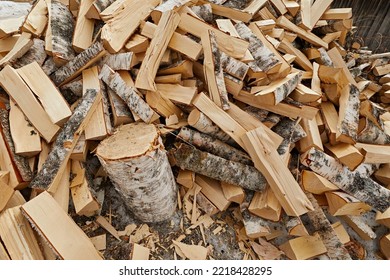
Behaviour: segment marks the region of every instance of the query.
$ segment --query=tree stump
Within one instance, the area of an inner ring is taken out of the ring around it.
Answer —
[[[115,134],[101,142],[97,148],[96,153],[104,169],[120,194],[122,194],[129,208],[137,218],[144,222],[159,222],[168,219],[176,209],[177,187],[158,129],[152,124],[136,123],[121,126]]]

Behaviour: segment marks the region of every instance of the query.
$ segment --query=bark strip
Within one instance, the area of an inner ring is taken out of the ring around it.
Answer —
[[[305,156],[302,163],[309,167],[311,170],[324,177],[344,191],[359,200],[366,203],[376,209],[382,212],[386,211],[390,206],[390,190],[385,188],[367,176],[366,171],[367,173],[366,165],[362,169],[358,167],[355,171],[350,171],[348,167],[340,163],[335,159],[322,151],[312,148]]]
[[[177,166],[183,169],[189,170],[211,178],[231,184],[236,185],[249,190],[258,191],[263,191],[267,185],[267,182],[262,174],[258,170],[251,166],[236,162],[227,160],[223,158],[199,150],[186,144],[182,144],[176,149],[172,149],[170,152],[174,159]]]

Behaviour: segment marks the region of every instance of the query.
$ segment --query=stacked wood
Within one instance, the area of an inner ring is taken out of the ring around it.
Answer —
[[[73,221],[84,215],[94,220],[89,227],[102,227],[120,243],[125,239],[131,244],[130,259],[149,259],[157,254],[152,241],[140,242],[149,234],[142,225],[129,241],[118,233],[112,222],[112,214],[106,205],[104,191],[98,190],[96,181],[108,177],[121,199],[113,203],[123,203],[138,223],[165,222],[182,210],[181,230],[186,233],[198,227],[206,245],[205,230],[218,212],[236,217],[240,222],[233,227],[247,259],[262,256],[261,247],[272,248],[289,259],[310,259],[314,258],[349,259],[353,256],[348,234],[354,230],[361,240],[373,240],[378,243],[383,256],[388,258],[389,236],[374,232],[370,226],[375,223],[382,227],[389,227],[390,185],[390,70],[388,54],[372,54],[358,44],[353,36],[352,9],[332,9],[330,0],[315,1],[155,0],[117,0],[47,1],[39,0],[32,5],[26,2],[0,1],[0,259],[102,259],[97,250],[104,250],[113,244],[106,235],[89,236]],[[178,237],[169,248],[181,258],[206,259],[211,250]],[[375,212],[375,221],[365,221],[368,210]],[[337,222],[333,228],[329,220],[346,223],[347,234]],[[223,230],[220,224],[211,231],[216,235]],[[46,249],[40,250],[39,242],[47,242]],[[95,158],[96,171],[89,167]],[[275,223],[284,230],[275,230]],[[19,190],[28,198],[26,203]],[[53,227],[55,220],[62,225]]]

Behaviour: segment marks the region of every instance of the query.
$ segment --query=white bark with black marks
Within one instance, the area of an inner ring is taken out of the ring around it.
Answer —
[[[96,101],[99,95],[96,90],[88,89],[79,105],[77,106],[72,115],[63,127],[56,140],[52,149],[38,174],[36,176],[30,183],[30,187],[45,190],[51,185],[65,159],[70,155],[72,146],[75,145],[74,140],[78,137],[77,133],[80,127],[90,110],[92,106]]]
[[[367,176],[367,169],[364,165],[362,169],[358,167],[355,171],[350,171],[348,167],[342,164],[334,158],[319,150],[313,148],[308,151],[304,158],[302,163],[310,168],[311,170],[324,177],[344,191],[359,200],[366,203],[376,209],[382,212],[386,211],[390,206],[390,190],[385,188]]]
[[[104,65],[98,77],[105,82],[117,95],[123,99],[131,110],[145,122],[148,123],[152,122],[158,118],[157,114],[140,96],[137,92],[135,87],[129,87],[126,83],[117,72],[115,72],[106,65]]]
[[[357,138],[357,142],[359,142],[369,144],[390,144],[390,137],[385,131],[381,129],[370,120],[366,118],[361,118],[360,121],[359,126],[363,126],[360,132],[358,133]]]
[[[280,62],[274,53],[264,45],[260,39],[256,37],[248,27],[243,23],[236,23],[235,27],[241,38],[249,42],[249,48],[248,48],[255,60],[255,61],[248,63],[249,67],[255,72],[267,72]]]
[[[350,144],[350,140],[345,140],[345,137],[352,140],[352,145],[357,139],[358,128],[359,122],[359,114],[360,102],[359,95],[360,97],[360,92],[358,88],[352,84],[350,84],[345,86],[340,97],[339,102],[339,118],[338,122],[337,127],[336,139]]]
[[[183,127],[177,136],[180,139],[197,147],[198,148],[207,152],[232,161],[239,162],[246,165],[253,165],[253,163],[249,156],[243,152],[225,143],[206,134],[201,133],[185,127]]]
[[[236,185],[249,190],[258,191],[264,191],[267,185],[267,182],[262,174],[257,169],[252,166],[245,165],[241,163],[227,160],[209,153],[201,151],[186,144],[180,144],[178,148],[170,150],[170,153],[173,157],[177,166],[183,169],[189,170],[211,178],[231,184]]]

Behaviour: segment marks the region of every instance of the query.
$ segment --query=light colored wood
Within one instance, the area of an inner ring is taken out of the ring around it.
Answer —
[[[382,213],[378,211],[376,214],[375,220],[379,223],[386,226],[388,228],[390,228],[390,208],[388,209]]]
[[[257,168],[264,176],[267,180],[281,205],[288,215],[293,216],[299,216],[313,209],[311,204],[277,152],[273,147],[272,142],[268,136],[267,137],[263,128],[257,128],[246,133],[242,136],[242,140]]]
[[[306,136],[299,140],[298,144],[298,148],[301,153],[305,152],[311,148],[314,147],[318,149],[323,150],[323,146],[316,118],[314,118],[311,120],[305,119],[303,118],[300,123],[301,127],[305,131],[306,135]]]
[[[329,9],[323,13],[320,19],[325,20],[335,20],[348,19],[352,17],[352,8],[332,8],[330,9]]]
[[[310,103],[318,101],[322,96],[320,92],[315,91],[308,87],[302,84],[298,84],[297,86],[289,96],[290,97],[296,101],[303,103]]]
[[[207,116],[216,124],[227,134],[232,138],[243,148],[243,143],[240,137],[245,134],[246,130],[237,122],[224,111],[208,98],[204,93],[200,93],[198,97],[194,100],[193,104],[202,112]]]
[[[27,120],[23,113],[13,100],[10,100],[10,111],[9,116],[10,130],[13,140],[15,148],[15,153],[22,156],[29,157],[34,156],[40,153],[41,149],[41,140],[39,135],[37,131],[31,125]]]
[[[52,123],[48,115],[38,102],[31,91],[23,81],[22,79],[12,67],[6,66],[0,73],[0,83],[10,96],[15,100],[19,107],[34,126],[38,130],[42,136],[46,141],[51,142],[57,133],[59,131],[60,127]]]
[[[233,97],[238,100],[253,106],[257,108],[264,109],[272,112],[278,114],[292,118],[296,118],[300,117],[310,119],[316,118],[315,117],[318,112],[318,109],[314,107],[305,105],[301,105],[300,107],[294,106],[293,105],[281,102],[276,105],[265,104],[259,101],[256,97],[249,93],[242,90],[237,96]]]
[[[363,218],[362,216],[354,216],[351,215],[347,216],[342,216],[342,219],[359,235],[362,239],[367,241],[374,240],[377,236],[376,234]]]
[[[356,143],[355,147],[361,150],[364,156],[364,162],[367,163],[389,163],[390,159],[390,146],[377,145],[373,144]]]
[[[0,181],[1,181],[6,184],[10,183],[9,182],[10,176],[10,172],[8,171],[0,170]]]
[[[56,191],[53,195],[53,197],[64,211],[64,212],[68,213],[69,204],[70,192],[69,190],[70,186],[71,166],[70,162],[68,162],[64,170]]]
[[[191,78],[194,76],[193,71],[193,62],[192,62],[188,60],[183,60],[166,68],[160,69],[157,73],[157,75],[162,75],[177,74],[181,74],[183,79]]]
[[[289,13],[293,16],[295,16],[299,10],[300,9],[300,5],[294,0],[283,0],[283,2],[287,9]]]
[[[84,174],[85,174],[84,168],[83,168],[81,162],[73,160],[72,163],[72,174],[78,174],[80,177],[80,182],[78,183],[72,181],[71,188],[70,190],[74,206],[75,206],[75,210],[78,215],[83,215],[88,217],[93,216],[99,211],[101,206],[92,192],[91,192],[89,184]],[[80,176],[79,172],[81,172]]]
[[[132,249],[130,255],[130,259],[133,260],[149,260],[150,250],[150,249],[135,243],[132,243],[131,246]]]
[[[311,9],[312,1],[310,0],[301,0],[300,7],[300,13],[301,21],[299,25],[298,26],[306,30],[310,30],[312,29],[311,24]]]
[[[2,180],[0,180],[0,212],[4,210],[12,196],[13,196],[15,189],[12,187]]]
[[[337,236],[341,242],[341,243],[345,244],[349,242],[350,242],[350,237],[348,233],[343,225],[340,221],[336,222],[337,223],[332,224],[332,228],[333,228]]]
[[[190,189],[194,186],[195,178],[195,174],[193,171],[185,170],[180,170],[178,176],[177,174],[176,182],[189,189]]]
[[[135,83],[136,87],[148,90],[156,91],[156,87],[154,81],[159,65],[162,60],[164,53],[167,48],[169,43],[180,20],[180,16],[175,12],[171,11],[163,13],[163,14],[157,26],[152,39],[149,47],[146,52],[145,57],[142,63]]]
[[[18,40],[20,36],[19,34],[15,34],[15,35],[3,38],[0,39],[0,53],[7,53],[12,50],[12,49]]]
[[[187,36],[181,34],[177,32],[174,32],[168,43],[168,47],[182,54],[195,61],[198,59],[202,51],[202,45],[196,42]],[[141,35],[145,36],[147,38],[152,39],[155,33],[157,26],[150,22],[146,22],[142,27],[141,31]],[[138,38],[138,41],[141,41],[141,38]]]
[[[234,185],[226,183],[227,182],[221,182],[221,187],[224,195],[227,200],[233,202],[240,204],[244,201],[245,197],[245,193],[243,189],[239,186]]]
[[[311,193],[316,194],[321,194],[332,191],[336,191],[340,189],[335,185],[323,177],[311,171],[306,170],[302,170],[302,185],[305,190]]]
[[[13,47],[0,61],[0,67],[4,67],[6,65],[10,65],[25,54],[30,48],[33,44],[33,42],[31,39],[31,34],[29,33],[23,32],[18,38],[18,39]]]
[[[196,197],[196,202],[199,207],[199,209],[203,210],[205,213],[211,216],[214,215],[219,212],[219,209],[204,195],[200,192],[199,192]]]
[[[227,112],[230,116],[238,122],[244,129],[248,131],[260,127],[264,128],[264,129],[274,144],[274,147],[277,148],[283,141],[283,137],[282,137],[273,131],[265,125],[260,121],[248,113],[241,109],[236,105],[234,103],[230,103],[230,108]]]
[[[102,99],[99,103],[97,108],[93,114],[85,129],[85,140],[100,140],[105,138],[108,134],[108,129],[106,125],[103,100]],[[83,85],[83,94],[85,94],[88,89],[95,89],[99,93],[101,93],[101,83],[99,77],[98,66],[93,67],[82,71]]]
[[[380,239],[380,249],[384,256],[389,260],[390,260],[390,234],[388,234],[384,236]]]
[[[16,70],[17,72],[22,78],[32,91],[38,98],[44,109],[47,113],[51,121],[59,126],[63,125],[72,113],[67,103],[59,91],[54,85],[44,72],[37,62],[34,62]]]
[[[14,207],[6,210],[0,214],[0,236],[12,260],[42,260],[44,259],[33,230],[27,219],[23,216],[20,210],[20,207]]]
[[[196,86],[196,81],[194,80],[184,80],[187,81],[194,81],[194,84],[192,85],[187,84],[187,85],[182,84],[181,75],[182,74],[173,74],[169,75],[164,75],[155,77],[155,83],[158,84],[158,83],[165,84],[180,84],[187,87]]]
[[[328,202],[329,208],[329,213],[334,216],[351,215],[360,215],[372,209],[366,204],[361,202],[353,197],[343,192],[337,191],[333,192],[326,192],[325,194]]]
[[[381,183],[387,185],[389,185],[390,183],[390,163],[386,163],[382,165],[381,166],[374,174],[375,178]]]
[[[30,32],[31,33],[38,37],[40,37],[45,29],[46,26],[48,22],[48,18],[47,16],[48,12],[47,5],[45,0],[40,0],[36,2],[36,3],[26,18],[26,19],[22,27],[22,31]]]
[[[121,1],[124,5],[122,9],[119,9],[113,13],[108,15],[107,19],[103,18],[106,23],[102,29],[101,37],[104,45],[107,50],[112,53],[118,52],[125,44],[126,42],[138,27],[141,21],[146,19],[150,14],[153,8],[157,6],[161,2],[158,0],[146,0],[141,2],[137,1],[127,0],[125,1]],[[122,32],[118,32],[119,29]]]
[[[338,48],[333,48],[328,51],[328,54],[332,61],[335,67],[339,68],[343,68],[344,73],[347,78],[349,83],[354,84],[352,85],[357,86],[357,84],[355,80],[348,69],[341,55],[337,49]]]
[[[230,56],[238,59],[242,58],[245,54],[248,48],[249,43],[244,40],[231,36],[213,27],[190,15],[186,14],[181,14],[181,20],[179,24],[179,28],[199,38],[200,38],[205,30],[211,30],[215,33],[217,44],[221,50]]]
[[[98,251],[102,251],[106,249],[106,234],[102,234],[90,238],[91,241],[95,247]]]
[[[251,91],[260,102],[264,104],[276,105],[285,99],[296,87],[300,83],[301,79],[301,72],[293,73],[288,75],[285,78],[271,82],[268,86],[260,86],[252,87]]]
[[[338,115],[334,105],[330,102],[322,102],[320,106],[321,110],[321,114],[325,125],[325,129],[326,131],[331,145],[335,145],[337,143],[336,140],[337,129]]]
[[[72,152],[70,156],[70,160],[71,159],[79,161],[86,161],[87,156],[88,152],[89,144],[86,140],[85,137],[85,133],[82,133],[80,137],[77,142],[77,143]]]
[[[292,239],[281,245],[279,247],[290,259],[297,260],[302,260],[309,259],[327,252],[327,250],[322,241],[318,233],[314,234],[316,235],[310,236],[304,236]]]
[[[298,27],[290,21],[284,16],[282,16],[277,19],[276,24],[281,27],[290,31],[295,32],[298,36],[299,37],[314,45],[318,46],[323,47],[328,50],[328,44],[322,40],[322,39],[310,32]]]
[[[87,13],[94,1],[95,0],[80,0],[80,4],[76,22],[74,31],[73,35],[72,46],[76,52],[81,52],[91,46],[93,38],[94,24],[94,19],[90,19],[86,17]]]
[[[28,219],[51,246],[52,248],[61,259],[74,260],[80,260],[93,259],[98,260],[102,259],[87,236],[67,214],[62,209],[50,194],[46,192],[44,192],[39,195],[22,206],[21,209],[24,216]],[[61,227],[56,226],[61,223]]]
[[[117,231],[104,217],[100,216],[98,216],[96,220],[96,221],[100,226],[106,230],[114,237],[118,240],[120,241],[121,240]]]
[[[181,103],[179,104],[191,105],[197,93],[197,87],[188,87],[182,86],[178,84],[156,84],[157,91],[164,97],[169,99],[174,102]]]
[[[176,117],[180,118],[184,115],[181,109],[174,104],[171,100],[164,96],[158,91],[157,92],[147,91],[146,96],[146,102],[159,114],[167,118],[173,115],[178,116]]]
[[[373,72],[375,76],[382,76],[390,73],[390,64],[385,64],[387,65],[383,65],[374,67]]]
[[[248,208],[249,212],[253,214],[268,220],[274,221],[276,222],[280,220],[281,213],[282,211],[282,207],[274,193],[270,188],[267,188],[265,192],[259,193],[261,192],[256,192]]]
[[[284,52],[296,56],[295,60],[296,64],[303,68],[304,70],[308,71],[312,71],[312,65],[308,58],[307,58],[303,52],[293,46],[287,39],[283,39],[280,43],[278,50],[282,50]]]
[[[173,240],[173,243],[177,252],[182,255],[190,260],[206,260],[208,252],[207,248],[204,247],[199,245],[190,245],[180,242]]]
[[[146,52],[147,49],[149,45],[149,41],[148,38],[137,33],[133,35],[132,35],[129,40],[126,44],[124,48],[128,51],[130,51],[136,54],[137,53],[141,53]],[[144,25],[146,26],[148,22]],[[144,28],[141,30],[144,30],[145,26]]]
[[[314,28],[314,27],[320,19],[321,17],[328,8],[333,1],[334,0],[323,0],[319,1],[315,1],[311,7],[310,24],[310,29]]]
[[[2,243],[0,243],[0,260],[10,260],[10,258],[8,254],[8,253],[4,247]]]
[[[334,146],[327,144],[325,146],[328,151],[342,163],[347,166],[352,171],[356,169],[363,161],[364,160],[364,156],[360,153],[358,149],[353,146],[353,145],[345,143],[338,143],[340,144],[332,145]]]
[[[195,180],[195,181],[201,188],[201,192],[221,211],[227,210],[226,209],[230,206],[231,202],[232,201],[228,201],[225,197],[219,181],[200,175],[196,175]]]

